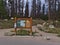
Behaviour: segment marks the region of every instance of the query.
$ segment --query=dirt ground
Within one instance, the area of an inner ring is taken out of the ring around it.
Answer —
[[[38,36],[33,36],[33,39],[34,37],[41,38],[43,40],[43,39],[46,40],[47,38],[50,38],[51,39],[50,41],[53,41],[56,42],[57,41],[57,42],[60,42],[60,37],[57,37],[56,34],[46,33],[39,30],[38,29],[36,26],[34,26],[32,28],[33,31],[37,31],[37,32],[40,32],[35,35],[38,35]],[[15,29],[14,28],[11,28],[11,29],[0,29],[0,37],[6,37],[6,36],[4,36],[4,34],[5,32],[8,32]],[[29,37],[29,36],[12,36],[12,37]],[[41,37],[40,35],[42,35]],[[9,36],[10,38],[11,36]],[[7,36],[8,37],[8,36]]]

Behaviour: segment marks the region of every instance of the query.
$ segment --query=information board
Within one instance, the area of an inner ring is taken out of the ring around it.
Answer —
[[[15,16],[15,24],[14,22],[15,26],[15,33],[18,27],[19,28],[24,29],[22,28],[30,29],[31,34],[32,32],[32,18],[16,18]]]
[[[16,23],[17,28],[31,28],[32,26],[32,19],[30,18],[17,18]]]
[[[17,20],[17,28],[25,27],[25,22],[27,21],[23,20]]]

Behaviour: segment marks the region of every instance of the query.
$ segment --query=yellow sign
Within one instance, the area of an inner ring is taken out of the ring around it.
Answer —
[[[30,21],[28,20],[26,20],[26,27],[30,27],[31,25]]]

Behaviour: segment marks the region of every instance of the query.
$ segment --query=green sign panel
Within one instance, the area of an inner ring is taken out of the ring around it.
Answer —
[[[17,20],[17,25],[18,29],[20,27],[25,27],[25,22],[27,21],[23,20]]]

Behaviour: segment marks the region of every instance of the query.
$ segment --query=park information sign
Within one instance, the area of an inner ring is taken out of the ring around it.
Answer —
[[[30,32],[32,32],[32,18],[16,18],[15,16],[15,25],[14,23],[15,27],[15,32],[17,29],[18,28],[24,29],[22,28],[30,29]]]
[[[17,28],[20,28],[25,27],[25,22],[27,21],[23,20],[17,20]]]

